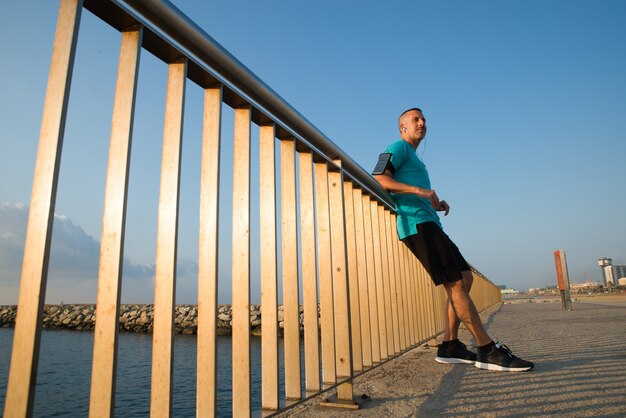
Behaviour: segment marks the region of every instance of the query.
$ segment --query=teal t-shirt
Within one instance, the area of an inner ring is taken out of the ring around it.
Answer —
[[[396,204],[397,218],[397,227],[399,238],[402,239],[411,235],[417,234],[417,229],[416,225],[427,222],[434,222],[441,227],[440,219],[436,212],[432,207],[429,199],[422,198],[414,194],[401,194],[391,193],[394,198]],[[393,175],[394,179],[399,182],[415,186],[426,189],[431,189],[431,186],[427,169],[423,163],[417,156],[412,146],[404,140],[398,140],[387,147],[386,152],[392,154],[391,162],[395,170]]]

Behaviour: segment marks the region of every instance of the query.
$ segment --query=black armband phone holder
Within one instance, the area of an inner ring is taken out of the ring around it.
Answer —
[[[393,172],[393,166],[391,163],[391,158],[392,154],[390,153],[380,153],[378,161],[372,173],[372,175],[379,175],[384,174],[386,170],[391,169]]]

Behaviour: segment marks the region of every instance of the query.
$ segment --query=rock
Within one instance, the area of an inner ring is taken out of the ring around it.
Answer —
[[[141,315],[135,322],[137,325],[141,325],[142,326],[146,324],[150,321],[147,316],[145,312],[142,312]]]
[[[45,328],[64,328],[84,331],[94,329],[97,315],[96,316],[97,306],[81,304],[79,305],[45,305],[42,323]],[[152,332],[154,315],[154,305],[134,305],[120,305],[119,312],[119,329],[131,332]],[[177,305],[174,312],[174,322],[175,332],[187,334],[197,334],[198,309],[196,305]],[[231,305],[222,305],[217,306],[217,331],[219,335],[231,335],[232,309]],[[251,335],[260,335],[262,326],[261,304],[250,304],[249,307]],[[18,306],[12,305],[0,306],[0,327],[14,326]],[[280,304],[277,309],[277,321],[280,334],[284,326],[284,307]],[[303,306],[299,305],[299,314],[300,330],[303,331]]]
[[[182,333],[187,335],[196,334],[197,330],[197,326],[192,326],[194,325],[183,328]]]

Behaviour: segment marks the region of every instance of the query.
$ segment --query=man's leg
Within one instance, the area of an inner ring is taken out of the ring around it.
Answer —
[[[449,341],[454,340],[458,338],[458,330],[461,322],[454,309],[450,303],[450,299],[448,298],[444,307],[444,314],[447,319],[444,326],[443,341]],[[470,271],[463,271],[462,273],[463,277],[462,281],[465,289],[468,294],[469,295],[473,282],[473,277]]]
[[[475,359],[475,366],[482,369],[504,371],[526,371],[530,370],[534,367],[533,363],[516,357],[507,347],[498,343],[494,343],[486,332],[480,318],[477,310],[467,291],[464,279],[456,282],[444,284],[451,305],[457,316],[467,327],[474,336],[478,345],[478,353]],[[458,362],[469,363],[469,361],[459,361],[458,356],[447,354],[441,344],[435,361],[442,363],[454,363]],[[450,333],[457,327],[457,322],[449,321]],[[441,356],[439,353],[440,349],[442,352]]]
[[[472,334],[479,346],[484,346],[492,342],[481,321],[477,310],[470,297],[468,292],[465,287],[465,281],[461,280],[456,282],[444,284],[450,303],[456,315],[465,325]],[[458,331],[458,325],[449,320],[450,334],[456,325],[457,333]]]
[[[450,302],[450,297],[447,298],[445,306],[445,314],[447,319],[444,325],[444,331],[442,343],[438,346],[437,355],[435,360],[440,363],[458,363],[473,364],[477,359],[477,355],[467,349],[466,345],[458,340],[458,331],[461,321],[455,310]],[[463,278],[459,282],[468,295],[472,285],[473,277],[470,271],[462,271]]]

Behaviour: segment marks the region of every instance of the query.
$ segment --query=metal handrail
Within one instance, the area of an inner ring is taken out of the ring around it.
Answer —
[[[189,59],[189,78],[203,88],[219,82],[225,86],[224,101],[234,108],[248,103],[261,112],[253,112],[253,119],[259,124],[274,122],[278,127],[277,137],[293,136],[324,157],[331,163],[340,159],[342,169],[352,180],[357,182],[366,192],[379,199],[393,211],[396,207],[391,197],[373,177],[316,127],[188,17],[167,0],[113,0],[109,1],[93,0],[86,0],[84,7],[112,26],[122,31],[139,24],[144,27],[143,47],[165,62],[169,62],[184,58]]]

